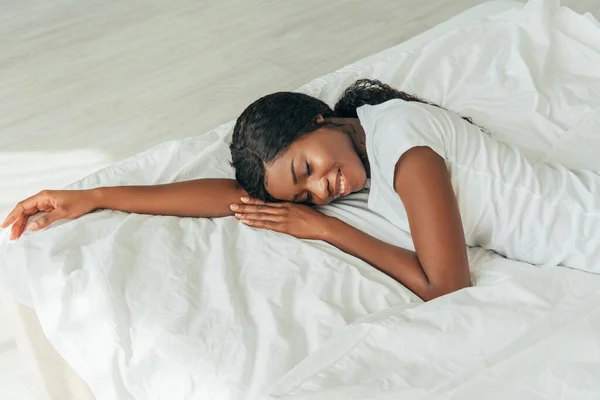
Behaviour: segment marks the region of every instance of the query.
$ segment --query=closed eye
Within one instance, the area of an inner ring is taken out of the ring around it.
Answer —
[[[311,193],[307,191],[306,191],[304,196],[304,200],[302,201],[301,202],[308,205],[312,205],[312,200],[313,198]],[[308,161],[305,161],[306,177],[307,179],[311,174],[312,172],[309,164]]]

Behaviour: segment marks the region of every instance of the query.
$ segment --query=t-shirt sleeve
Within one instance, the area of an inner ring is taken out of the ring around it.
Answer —
[[[424,146],[430,148],[446,160],[446,155],[444,139],[445,130],[443,116],[433,108],[437,107],[418,103],[398,102],[392,106],[388,107],[375,117],[373,128],[373,154],[384,178],[387,183],[394,187],[394,173],[396,164],[402,155],[412,148]]]

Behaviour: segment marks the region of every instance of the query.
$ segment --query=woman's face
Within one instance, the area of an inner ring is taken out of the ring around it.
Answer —
[[[286,152],[271,164],[266,166],[266,188],[270,195],[279,200],[320,205],[328,204],[337,198],[363,189],[366,183],[367,173],[349,135],[337,128],[327,126],[310,133],[295,141]]]

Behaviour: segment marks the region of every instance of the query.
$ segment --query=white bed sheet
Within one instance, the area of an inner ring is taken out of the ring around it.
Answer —
[[[10,323],[17,340],[21,355],[41,382],[42,386],[49,397],[53,399],[75,399],[79,400],[93,398],[87,386],[55,350],[45,337],[34,309],[18,303],[13,296],[6,296],[4,302],[12,317]],[[507,0],[485,3],[464,12],[404,43],[395,47],[396,51],[403,48],[409,49],[416,46],[420,43],[424,44],[431,38],[486,16],[493,15],[517,6],[522,6],[518,2]],[[7,280],[13,285],[20,282],[26,283],[28,279],[26,274],[22,280],[17,277]],[[28,286],[24,292],[29,299],[22,299],[27,303],[32,304],[28,291]],[[23,292],[17,287],[11,287],[13,294]],[[57,165],[49,160],[44,160],[47,165]],[[13,272],[27,272],[21,269],[12,269]],[[85,159],[84,165],[89,163],[89,157]],[[11,205],[8,200],[4,202],[6,206]],[[377,59],[377,54],[369,59]],[[121,143],[126,148],[129,143]]]
[[[517,392],[525,398],[547,398],[558,391],[567,398],[590,398],[600,390],[596,380],[600,350],[600,277],[562,268],[540,269],[506,260],[475,248],[469,254],[477,286],[426,304],[386,276],[327,245],[249,229],[228,218],[211,221],[135,215],[104,211],[39,232],[3,246],[4,272],[11,266],[27,267],[28,285],[21,286],[20,297],[33,303],[48,339],[90,385],[97,398],[261,398],[269,394],[274,398],[398,397],[404,395],[455,398],[514,398]],[[521,145],[534,157],[593,167],[597,161],[590,147],[600,145],[597,133],[600,101],[600,30],[596,22],[541,0],[535,0],[526,7],[430,36],[430,43],[413,41],[362,61],[306,85],[300,89],[332,103],[344,87],[359,77],[373,76],[470,116],[499,138]],[[199,137],[167,143],[90,176],[71,187],[134,183],[153,183],[207,176],[230,176],[226,143],[231,123]],[[392,243],[411,248],[410,237],[366,210],[364,192],[324,210]],[[10,275],[13,283],[23,282],[21,277]]]

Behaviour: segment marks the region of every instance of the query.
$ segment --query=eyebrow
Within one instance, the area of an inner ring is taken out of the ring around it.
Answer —
[[[294,185],[297,185],[298,183],[298,179],[295,170],[294,164],[294,160],[292,158],[291,165],[291,172]],[[291,202],[296,202],[297,198],[298,195],[296,194],[292,197]]]
[[[292,158],[291,165],[291,172],[294,184],[295,185],[299,184],[298,183],[298,180],[295,171],[294,165],[294,161]]]

